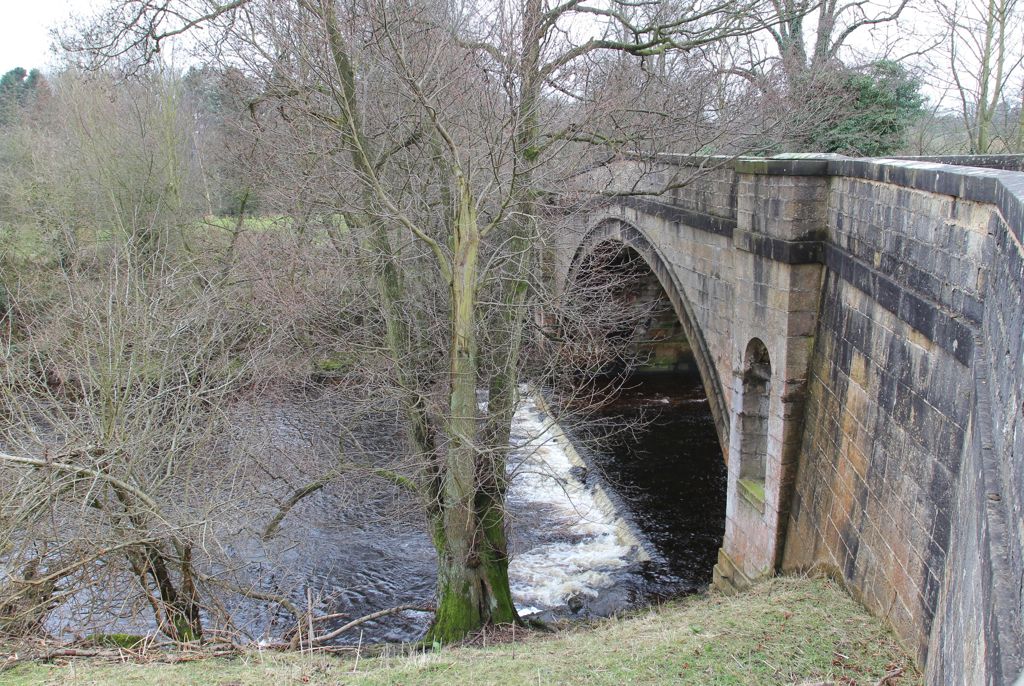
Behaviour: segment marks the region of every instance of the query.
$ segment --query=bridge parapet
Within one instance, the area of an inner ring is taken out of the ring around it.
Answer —
[[[1024,258],[1024,174],[919,161],[850,159],[837,156],[794,155],[758,160],[662,156],[653,161],[625,161],[594,176],[599,189],[627,194],[606,198],[575,219],[576,234],[567,231],[562,252],[565,272],[593,240],[622,240],[643,246],[642,256],[661,265],[657,271],[695,345],[709,396],[718,395],[716,418],[729,465],[727,529],[718,576],[741,582],[778,569],[828,568],[868,607],[886,618],[919,655],[934,683],[1010,682],[1024,666],[1021,617],[1024,612]],[[1012,167],[1019,159],[975,161]],[[763,462],[763,475],[749,471]]]

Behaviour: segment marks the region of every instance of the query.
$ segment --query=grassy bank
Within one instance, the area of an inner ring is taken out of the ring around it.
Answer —
[[[894,673],[886,684],[918,684],[922,681],[912,663],[880,621],[869,616],[836,585],[823,579],[776,579],[734,599],[715,595],[693,598],[618,620],[610,620],[586,627],[577,626],[555,634],[535,634],[485,648],[459,648],[410,656],[389,656],[358,660],[318,655],[250,653],[241,657],[172,664],[75,660],[57,664],[28,663],[0,673],[0,683],[10,686],[34,684],[103,685],[194,685],[371,684],[815,684],[875,684]]]

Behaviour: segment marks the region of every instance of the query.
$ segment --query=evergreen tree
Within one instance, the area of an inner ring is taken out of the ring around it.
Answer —
[[[45,79],[38,69],[27,71],[21,67],[15,67],[0,77],[0,125],[9,124],[16,120],[20,112],[35,102],[38,96],[45,87]]]
[[[810,132],[808,147],[816,151],[876,157],[895,153],[905,147],[910,127],[923,112],[924,97],[919,92],[920,84],[903,66],[895,62],[885,60],[876,62],[861,70],[843,70],[837,74],[839,95],[847,105],[833,109],[831,116]]]

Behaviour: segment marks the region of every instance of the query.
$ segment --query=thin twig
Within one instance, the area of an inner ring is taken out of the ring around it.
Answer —
[[[899,667],[883,676],[880,680],[876,682],[875,686],[886,686],[892,682],[895,679],[900,676],[904,673],[904,667]]]
[[[369,621],[400,612],[411,611],[428,613],[436,611],[434,607],[412,604],[407,604],[386,609],[375,612],[351,621],[335,630],[323,635],[309,637],[309,645],[315,646],[335,638],[343,633],[364,623]]]

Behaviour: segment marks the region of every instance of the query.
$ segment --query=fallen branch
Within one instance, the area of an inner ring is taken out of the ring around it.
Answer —
[[[343,633],[352,629],[366,622],[386,616],[406,611],[423,612],[427,613],[435,611],[434,607],[411,604],[398,606],[375,612],[351,621],[328,633],[301,641],[298,632],[288,645],[288,649],[297,649],[303,647],[314,647],[335,638]]]
[[[186,653],[173,653],[163,654],[151,659],[163,663],[174,664],[197,661],[211,658],[233,656],[242,652],[240,648],[232,646],[209,651],[194,651]]]
[[[904,673],[904,668],[900,667],[884,675],[874,686],[888,686],[895,679]]]
[[[87,648],[68,646],[60,646],[38,652],[16,653],[7,657],[0,665],[0,673],[27,662],[38,661],[46,662],[62,658],[81,658],[120,662],[129,657],[140,662],[154,662],[172,664],[197,661],[212,658],[241,654],[245,650],[240,646],[233,645],[209,650],[198,650],[186,652],[147,652],[143,650],[100,648]]]
[[[0,673],[12,668],[17,665],[25,661],[25,658],[20,658],[16,653],[9,656],[0,664]]]
[[[62,658],[84,658],[122,662],[128,657],[141,662],[156,662],[172,664],[243,654],[247,648],[234,642],[222,643],[222,647],[211,650],[191,650],[187,652],[156,652],[146,649],[146,640],[139,644],[144,646],[143,650],[77,647],[65,644],[46,649],[10,654],[0,665],[0,672],[4,672],[20,664],[37,660],[46,661]],[[261,650],[291,650],[316,647],[335,638],[343,633],[370,621],[394,614],[407,611],[428,613],[436,611],[434,607],[414,604],[406,604],[378,611],[351,621],[328,633],[300,641],[297,634],[288,642],[283,641],[262,645]],[[329,615],[312,619],[316,623],[337,617],[339,615]],[[330,651],[349,651],[351,647],[324,647]],[[174,645],[168,642],[167,647]]]

